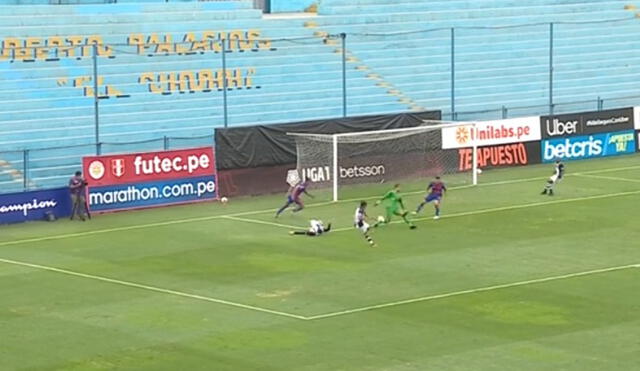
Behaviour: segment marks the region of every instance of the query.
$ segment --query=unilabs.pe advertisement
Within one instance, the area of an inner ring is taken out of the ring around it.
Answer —
[[[210,146],[190,149],[168,151],[99,156],[91,156],[83,158],[83,168],[88,184],[88,203],[92,211],[109,211],[160,206],[217,199],[217,183],[214,151]]]
[[[539,116],[527,117],[501,120],[476,122],[475,127],[471,125],[465,125],[446,128],[442,128],[442,149],[455,149],[472,147],[475,141],[478,147],[491,146],[505,144],[537,141],[541,139],[540,124],[540,120]]]

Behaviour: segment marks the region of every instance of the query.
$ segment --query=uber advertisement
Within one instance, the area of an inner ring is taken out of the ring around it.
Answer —
[[[217,184],[214,153],[212,147],[202,147],[182,150],[87,157],[83,158],[83,167],[88,183],[88,201],[91,211],[110,211],[211,200],[217,198]]]
[[[632,130],[634,127],[634,112],[633,108],[618,109],[558,115],[541,117],[541,131],[543,139],[558,137],[575,136],[593,134],[616,132],[626,130]]]

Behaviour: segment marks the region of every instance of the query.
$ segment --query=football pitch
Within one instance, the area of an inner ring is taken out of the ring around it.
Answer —
[[[285,199],[283,195],[233,199],[227,204],[210,203],[96,216],[90,222],[44,222],[0,227],[0,370],[544,370],[633,370],[640,365],[640,155],[567,163],[567,175],[552,197],[539,194],[553,169],[552,164],[484,171],[477,186],[468,186],[468,176],[446,176],[450,189],[443,202],[442,219],[433,221],[431,204],[415,219],[416,231],[399,222],[376,229],[372,235],[379,247],[371,248],[351,223],[359,199],[368,198],[370,218],[384,213],[372,204],[391,184],[345,187],[338,203],[327,202],[328,192],[309,189],[316,196],[302,212],[272,216]],[[311,217],[332,223],[334,230],[321,237],[289,236],[291,229],[306,229]],[[405,203],[412,209],[421,201],[426,178],[403,185]]]

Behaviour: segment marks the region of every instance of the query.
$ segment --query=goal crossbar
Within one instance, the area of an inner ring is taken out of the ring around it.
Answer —
[[[411,127],[391,129],[374,130],[332,134],[309,133],[291,132],[287,132],[285,135],[309,137],[311,136],[319,138],[348,137],[381,134],[388,134],[409,132],[418,132],[430,129],[440,129],[449,127],[466,126],[476,126],[475,122],[447,122],[437,121],[443,123],[432,125],[423,125]]]

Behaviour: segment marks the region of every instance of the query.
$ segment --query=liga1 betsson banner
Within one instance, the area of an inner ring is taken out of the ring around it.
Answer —
[[[455,149],[472,147],[475,141],[478,147],[492,146],[497,145],[538,141],[541,139],[540,125],[540,116],[527,117],[499,120],[475,122],[475,128],[471,125],[456,126],[442,129],[442,149]]]
[[[84,157],[83,162],[84,173],[88,183],[88,203],[92,211],[111,211],[138,208],[162,206],[174,204],[212,200],[217,198],[217,183],[214,150],[210,147],[202,147],[181,150]]]

